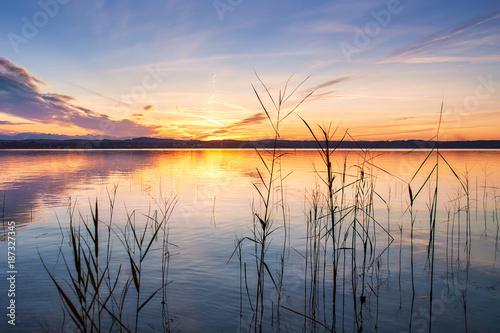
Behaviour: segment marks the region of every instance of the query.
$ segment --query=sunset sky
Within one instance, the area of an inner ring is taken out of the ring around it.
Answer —
[[[441,105],[444,101],[440,140],[500,139],[500,1],[435,1],[385,0],[339,1],[161,0],[134,1],[72,0],[24,0],[5,3],[0,14],[0,134],[33,133],[127,137],[144,136],[183,139],[257,139],[270,137],[271,129],[252,88],[253,83],[260,94],[264,93],[255,73],[259,75],[276,99],[290,75],[289,91],[310,75],[290,99],[289,107],[314,90],[313,95],[282,124],[282,137],[289,139],[311,139],[299,116],[314,124],[332,123],[359,140],[429,139],[435,136]],[[265,102],[272,110],[272,103],[266,98]]]

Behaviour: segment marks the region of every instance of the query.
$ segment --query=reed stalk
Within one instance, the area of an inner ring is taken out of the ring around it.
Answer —
[[[142,268],[147,255],[153,249],[153,245],[159,235],[163,235],[162,244],[164,254],[168,243],[168,231],[165,227],[176,203],[176,198],[166,201],[161,214],[155,213],[148,217],[144,227],[141,232],[135,223],[135,213],[127,215],[127,222],[124,230],[112,225],[113,211],[115,205],[116,187],[108,196],[110,204],[110,216],[108,224],[101,221],[98,200],[90,207],[90,220],[87,220],[80,212],[79,219],[75,222],[75,212],[77,205],[70,200],[68,209],[69,215],[69,224],[68,228],[70,251],[69,255],[60,245],[59,254],[63,261],[68,280],[66,283],[55,275],[45,262],[41,254],[40,258],[44,267],[55,286],[62,301],[64,316],[68,315],[77,332],[103,332],[116,330],[122,332],[137,332],[139,328],[139,314],[160,290],[164,289],[166,285],[166,278],[162,278],[162,286],[143,297],[141,290]],[[116,271],[111,267],[112,257],[112,241],[115,236],[121,241],[125,248],[130,268],[131,276],[125,276],[123,271],[124,263],[119,263]],[[133,282],[135,287],[136,295],[135,299],[134,324],[129,326],[124,315],[125,306],[129,301],[129,288]],[[165,256],[162,256],[162,276],[167,274],[167,268],[164,264]],[[102,234],[101,227],[106,227],[107,232]],[[167,327],[163,331],[170,331]],[[164,234],[159,234],[162,229]]]
[[[237,241],[237,246],[232,256],[243,241],[247,240],[254,243],[257,277],[256,295],[253,310],[253,324],[256,332],[262,332],[265,309],[264,300],[266,275],[270,278],[278,294],[277,307],[280,307],[284,270],[287,239],[286,210],[283,181],[289,175],[283,176],[281,165],[281,159],[284,154],[279,147],[280,131],[282,122],[290,116],[313,92],[308,93],[291,107],[287,107],[292,97],[308,78],[304,80],[290,92],[288,88],[291,76],[277,95],[277,99],[273,98],[272,94],[260,77],[255,74],[264,93],[259,93],[253,84],[252,87],[262,109],[267,118],[272,129],[273,145],[270,150],[261,150],[254,146],[255,151],[261,162],[262,168],[255,168],[259,177],[259,181],[253,184],[259,199],[259,207],[253,205],[252,211],[253,221],[252,236],[244,237]],[[276,282],[266,260],[266,253],[270,243],[269,237],[278,228],[274,228],[273,223],[277,209],[281,211],[283,222],[284,237],[283,248],[280,260],[280,279]],[[275,311],[271,309],[271,315]],[[278,198],[275,197],[278,192]],[[271,106],[267,106],[268,102]]]

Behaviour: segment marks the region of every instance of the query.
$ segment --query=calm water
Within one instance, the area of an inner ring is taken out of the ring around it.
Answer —
[[[257,169],[264,170],[257,153],[251,150],[132,150],[128,151],[0,151],[0,189],[5,223],[0,244],[2,318],[1,331],[40,331],[43,326],[57,332],[63,326],[62,303],[55,287],[41,263],[40,255],[58,280],[68,279],[59,250],[68,251],[69,204],[75,209],[74,218],[91,219],[90,205],[98,201],[103,231],[110,218],[110,197],[116,187],[112,226],[122,231],[129,215],[134,214],[139,227],[160,208],[162,199],[177,197],[178,202],[168,223],[171,256],[169,268],[167,294],[168,321],[172,331],[193,332],[229,332],[248,331],[253,322],[251,306],[255,306],[256,266],[254,243],[243,241],[241,266],[236,254],[229,260],[235,248],[235,239],[252,235],[252,208],[259,210],[259,196],[253,184],[260,182]],[[352,274],[352,249],[343,249],[337,285],[335,326],[338,331],[399,332],[411,331],[428,332],[430,322],[433,331],[466,332],[500,332],[497,319],[500,308],[500,275],[498,269],[498,211],[500,199],[500,151],[443,151],[443,156],[469,183],[468,208],[463,189],[443,160],[439,165],[439,185],[434,264],[430,265],[427,253],[429,242],[429,208],[435,184],[425,185],[414,203],[413,264],[412,257],[408,184],[427,152],[375,151],[366,156],[357,151],[338,151],[333,166],[340,171],[347,160],[347,183],[359,177],[359,166],[364,165],[372,176],[370,184],[374,198],[369,212],[371,231],[369,250],[373,255],[373,265],[362,265],[362,244],[358,241],[356,272]],[[289,225],[284,253],[282,219],[277,211],[273,222],[278,229],[269,237],[266,258],[270,273],[277,279],[281,273],[280,255],[286,253],[280,302],[283,307],[277,308],[277,292],[267,272],[264,299],[265,311],[263,331],[326,331],[319,321],[332,328],[332,263],[331,244],[318,243],[319,259],[317,281],[313,281],[311,261],[306,259],[311,253],[306,217],[312,190],[321,186],[324,167],[317,151],[289,151],[282,158],[283,175],[293,172],[284,181],[283,189]],[[16,222],[16,327],[8,326],[6,317],[8,302],[6,224],[9,220]],[[161,282],[160,243],[154,243],[155,249],[145,263],[143,282],[147,292],[155,290]],[[162,331],[161,298],[156,296],[141,312],[140,331]],[[116,273],[121,262],[128,266],[122,243],[113,235],[113,253],[111,270]],[[411,183],[415,195],[435,161],[434,156]],[[124,320],[132,323],[134,317],[132,300],[127,300]],[[344,194],[347,206],[356,201],[352,185]],[[248,295],[246,291],[243,269],[246,263]],[[467,229],[467,211],[470,217],[470,229]],[[433,308],[430,315],[431,287]]]

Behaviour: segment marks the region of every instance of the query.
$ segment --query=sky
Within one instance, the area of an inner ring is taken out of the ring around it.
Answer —
[[[439,129],[439,140],[500,140],[500,1],[330,0],[252,0],[115,0],[19,0],[6,3],[0,12],[0,134],[40,133],[76,136],[93,135],[99,137],[148,137],[209,140],[228,139],[252,140],[272,137],[273,129],[263,107],[272,119],[276,119],[280,93],[288,97],[280,110],[281,117],[294,111],[280,123],[280,136],[286,139],[308,140],[312,138],[302,118],[316,130],[318,125],[337,127],[337,136],[347,132],[354,140],[433,139]],[[306,97],[305,101],[293,110]]]

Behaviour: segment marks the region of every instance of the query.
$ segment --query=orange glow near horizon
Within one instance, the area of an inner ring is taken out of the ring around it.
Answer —
[[[328,90],[332,82],[324,82],[325,76],[312,79],[306,83],[312,88],[300,87],[282,109],[282,116],[286,114],[310,92],[314,90],[313,94],[280,124],[280,138],[292,140],[313,140],[302,118],[313,128],[329,124],[338,130],[337,135],[341,136],[347,131],[354,140],[407,140],[414,139],[429,140],[435,137],[438,128],[442,102],[443,106],[439,136],[440,140],[500,140],[500,95],[488,92],[487,88],[494,92],[494,88],[471,84],[454,86],[451,94],[443,97],[429,86],[428,82],[406,78],[398,80],[380,74],[353,78],[339,84],[340,93]],[[237,91],[225,91],[210,95],[203,91],[194,91],[190,93],[156,93],[149,96],[153,101],[149,104],[136,102],[130,104],[113,102],[106,98],[96,98],[95,93],[88,93],[73,99],[60,100],[58,107],[67,108],[71,113],[66,118],[54,116],[48,119],[32,120],[5,114],[0,125],[0,131],[4,134],[29,133],[59,134],[68,136],[103,135],[107,137],[149,137],[179,139],[216,140],[251,140],[268,139],[274,136],[272,127],[249,83],[246,87],[240,84]],[[258,81],[256,90],[274,123],[277,115],[274,104],[279,98],[279,93],[284,90],[282,80],[274,76],[266,83],[273,100],[268,95],[264,87]],[[85,113],[90,114],[95,124],[89,128]],[[300,79],[293,79],[289,85],[298,85]],[[74,123],[67,124],[67,119],[77,119]],[[480,99],[473,94],[477,91],[481,92]],[[169,83],[168,87],[175,89],[174,83]],[[228,89],[232,82],[224,82]],[[44,98],[53,98],[51,92]],[[120,101],[120,95],[111,99]],[[91,111],[80,112],[83,107]],[[256,81],[255,77],[249,76],[250,80]]]
[[[347,127],[347,121],[336,123],[332,123],[333,127],[339,127],[335,136],[341,138],[346,131],[356,140],[376,141],[381,140],[408,140],[412,139],[431,140],[436,134],[438,123],[418,124],[394,124],[386,123],[360,124],[354,121]],[[184,140],[189,139],[197,139],[205,141],[214,140],[256,140],[273,138],[272,126],[268,123],[251,126],[221,134],[209,134],[212,132],[224,130],[224,127],[218,127],[207,121],[207,123],[186,124],[185,129],[163,130],[156,135],[150,135],[150,137]],[[471,124],[478,123],[476,119],[464,119],[465,124],[459,124],[451,122],[444,122],[441,126],[439,137],[441,141],[482,140],[500,140],[500,134],[496,128],[500,128],[500,123],[484,125],[478,124],[471,126]],[[62,126],[55,124],[24,124],[18,125],[0,126],[0,130],[7,134],[28,133],[60,134],[69,136],[102,135],[101,131],[91,131],[75,127]],[[280,138],[288,140],[313,140],[312,135],[302,122],[296,121],[286,126],[282,126],[280,132]],[[318,125],[325,125],[324,121],[312,122],[308,121],[313,129],[319,130]],[[135,137],[132,132],[130,137]]]

